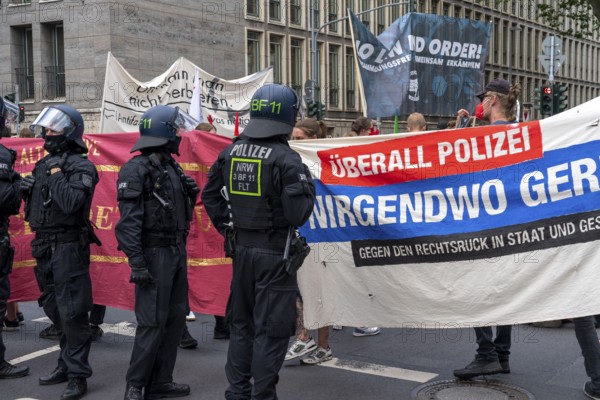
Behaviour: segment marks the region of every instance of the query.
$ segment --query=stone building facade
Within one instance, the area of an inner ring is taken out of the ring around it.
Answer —
[[[490,56],[487,61],[485,81],[501,76],[523,85],[522,104],[533,104],[534,88],[543,85],[547,79],[538,59],[543,39],[552,32],[536,17],[536,3],[527,1],[458,0],[314,0],[177,1],[103,0],[3,0],[0,5],[0,95],[18,92],[19,100],[26,110],[26,123],[31,121],[44,106],[55,103],[69,103],[83,111],[88,133],[98,132],[107,56],[109,50],[137,80],[149,80],[159,75],[179,57],[184,56],[210,73],[225,79],[235,79],[272,65],[276,82],[291,85],[304,95],[308,79],[314,79],[318,94],[326,107],[326,120],[333,134],[338,135],[349,129],[350,124],[361,112],[359,87],[348,23],[343,20],[320,29],[315,52],[311,47],[311,4],[316,12],[312,15],[316,28],[344,17],[348,8],[357,13],[376,8],[359,16],[374,34],[379,34],[396,19],[410,10],[492,22],[493,30]],[[590,39],[562,37],[563,51],[567,59],[555,78],[569,86],[569,105],[574,106],[600,95],[600,43],[597,37]],[[316,60],[317,73],[313,78],[311,61]],[[388,131],[392,121],[383,121],[384,131]],[[434,127],[437,123],[437,116],[428,120]]]

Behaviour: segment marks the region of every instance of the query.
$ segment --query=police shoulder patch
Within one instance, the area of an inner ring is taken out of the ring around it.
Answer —
[[[83,186],[90,188],[92,187],[93,180],[91,176],[84,174],[82,174],[81,178]]]

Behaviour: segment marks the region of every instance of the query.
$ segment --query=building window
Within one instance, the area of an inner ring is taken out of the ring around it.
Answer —
[[[316,52],[316,76],[311,78],[315,81],[315,88],[314,97],[316,101],[321,101],[321,64],[321,57],[323,44],[318,42]]]
[[[346,10],[350,9],[353,13],[355,11],[354,8],[354,0],[346,0],[345,5],[346,5],[345,10]],[[346,21],[346,34],[349,35],[351,34],[351,22],[349,18]]]
[[[329,0],[328,3],[328,11],[327,9],[328,22],[334,21],[334,20],[338,19],[338,4],[337,0]],[[332,23],[334,24],[329,25],[329,31],[332,32],[338,32],[338,28],[337,23]]]
[[[247,15],[257,17],[261,16],[260,15],[260,11],[259,0],[247,0],[246,7],[246,11]]]
[[[302,58],[303,50],[303,41],[300,39],[290,39],[290,61],[291,85],[294,90],[300,95],[302,92],[302,81],[303,77],[302,70],[303,56]]]
[[[392,5],[394,6],[390,6],[390,25],[398,19],[400,18],[400,5]]]
[[[377,18],[376,35],[380,35],[386,28],[385,21],[386,9],[387,8],[384,7],[377,9],[376,14],[377,12]],[[376,5],[377,3],[377,7],[386,5],[385,4],[386,0],[377,0]]]
[[[279,84],[283,83],[282,64],[282,37],[278,36],[270,35],[269,51],[269,55],[270,63],[273,69],[273,82]]]
[[[346,86],[346,108],[356,108],[355,95],[356,91],[355,86],[356,86],[355,79],[355,71],[354,50],[350,47],[346,47],[346,63],[345,70],[346,74],[345,78]]]
[[[362,4],[361,11],[366,13],[362,14],[361,15],[361,20],[364,26],[368,29],[370,29],[370,12],[365,12],[370,9],[370,0],[362,0]]]
[[[279,0],[270,0],[269,3],[269,18],[270,20],[279,21],[281,20],[281,1]]]
[[[44,68],[45,76],[44,98],[48,99],[63,98],[65,97],[65,73],[64,50],[64,32],[63,25],[56,24],[47,26],[42,29],[47,30],[52,41],[51,53],[49,57],[43,57],[46,60]]]
[[[329,46],[329,69],[328,73],[329,83],[328,81],[329,86],[328,90],[329,98],[329,106],[334,107],[338,107],[339,103],[339,46]]]
[[[16,76],[15,83],[19,85],[19,98],[21,101],[25,99],[33,99],[35,94],[34,89],[33,58],[33,52],[32,27],[24,27],[22,28],[14,28],[19,38],[18,42],[21,49],[16,53],[19,54],[19,58],[16,64],[15,73]]]
[[[249,75],[250,74],[260,71],[261,44],[261,32],[247,31],[247,51],[248,63],[247,67]]]
[[[290,0],[290,12],[289,10],[290,23],[296,25],[301,25],[301,0]]]
[[[321,24],[320,19],[320,0],[313,0],[314,2],[313,16],[314,26],[317,30],[319,28]]]

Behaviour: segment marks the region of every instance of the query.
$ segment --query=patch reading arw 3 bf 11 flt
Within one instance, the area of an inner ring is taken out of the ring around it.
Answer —
[[[262,167],[262,159],[231,158],[230,178],[230,192],[233,194],[249,196],[261,196],[260,176]]]

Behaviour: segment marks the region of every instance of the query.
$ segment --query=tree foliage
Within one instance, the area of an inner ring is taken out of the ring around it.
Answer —
[[[591,38],[596,33],[600,32],[600,0],[557,0],[550,5],[538,3],[538,15],[542,21],[550,27],[565,35],[569,35],[579,38]],[[571,24],[565,23],[570,20]]]

